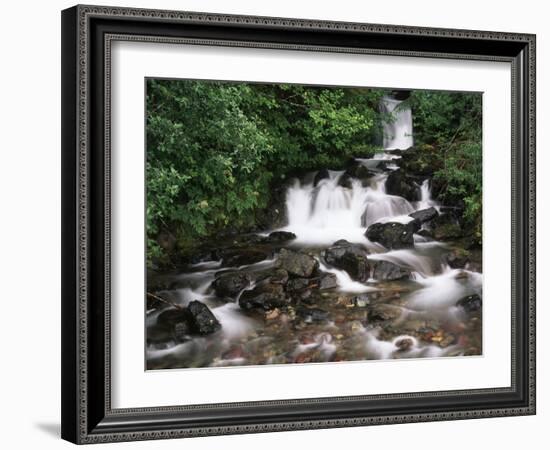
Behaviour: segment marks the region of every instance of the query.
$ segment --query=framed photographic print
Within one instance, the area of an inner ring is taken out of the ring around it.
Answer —
[[[89,443],[535,414],[535,35],[88,6],[76,6],[62,12],[62,185],[63,189],[62,372],[62,437],[76,443]]]

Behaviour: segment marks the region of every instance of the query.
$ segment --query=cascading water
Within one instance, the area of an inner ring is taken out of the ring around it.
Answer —
[[[345,239],[352,242],[371,246],[364,235],[366,227],[376,222],[395,221],[402,221],[407,222],[411,220],[407,215],[415,210],[412,204],[402,197],[387,194],[385,188],[386,174],[380,174],[373,177],[368,186],[363,186],[362,182],[356,179],[351,179],[351,188],[338,185],[344,172],[331,172],[330,177],[320,181],[316,187],[311,183],[301,184],[298,179],[293,186],[288,189],[286,204],[289,222],[283,230],[292,232],[297,235],[296,244],[319,245],[329,245],[339,239]]]
[[[392,116],[393,120],[385,122],[383,126],[384,137],[383,138],[383,146],[387,149],[407,149],[413,146],[413,131],[412,112],[410,107],[405,107],[397,108],[402,104],[402,100],[398,100],[390,96],[383,97],[380,105],[382,112],[386,113]]]
[[[197,298],[206,305],[221,324],[221,331],[213,335],[158,343],[158,335],[164,332],[158,325],[159,311],[148,311],[146,321],[148,332],[147,360],[149,368],[222,366],[256,364],[271,364],[355,360],[433,357],[481,353],[480,313],[468,319],[464,309],[456,306],[463,297],[481,295],[482,275],[474,271],[450,268],[443,259],[450,248],[445,244],[414,233],[414,247],[391,250],[367,239],[365,233],[368,227],[377,223],[395,222],[406,224],[414,219],[408,214],[434,207],[438,212],[441,206],[432,199],[429,180],[418,181],[420,200],[412,203],[400,196],[387,194],[386,187],[387,175],[399,168],[400,156],[390,151],[412,147],[412,121],[410,109],[395,110],[401,101],[385,96],[381,106],[395,115],[395,120],[385,126],[385,149],[368,159],[356,159],[354,163],[371,174],[366,178],[355,178],[344,171],[327,171],[315,184],[313,174],[292,184],[286,192],[287,226],[275,231],[293,232],[296,238],[287,243],[275,245],[271,250],[274,255],[283,247],[312,254],[318,263],[317,276],[332,276],[335,284],[316,295],[313,304],[308,288],[300,292],[300,300],[288,310],[283,307],[265,311],[265,316],[258,318],[242,311],[238,300],[263,284],[261,273],[276,270],[277,259],[270,255],[260,262],[229,266],[223,260],[205,261],[189,266],[188,272],[171,277],[173,286],[164,293],[182,308]],[[370,276],[358,282],[345,270],[327,264],[323,252],[342,239],[368,251]],[[212,286],[223,274],[246,273],[250,280],[225,299]],[[379,279],[375,277],[375,268],[382,263],[404,270],[405,278]],[[256,252],[257,239],[251,239],[251,248],[244,247],[245,252]],[[259,234],[260,242],[268,236],[267,232]],[[305,313],[303,323],[295,320]],[[383,320],[384,327],[376,325],[377,320]],[[431,231],[423,224],[422,231]]]

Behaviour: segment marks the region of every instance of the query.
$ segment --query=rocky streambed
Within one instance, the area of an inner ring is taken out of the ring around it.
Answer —
[[[194,256],[194,260],[172,273],[148,272],[146,360],[148,369],[352,361],[363,360],[478,355],[482,352],[481,331],[482,289],[481,250],[468,242],[455,205],[441,205],[431,198],[431,181],[428,173],[415,165],[414,150],[402,152],[381,152],[372,159],[355,161],[344,171],[321,171],[305,176],[288,187],[284,205],[286,225],[270,232],[232,236],[206,246]]]

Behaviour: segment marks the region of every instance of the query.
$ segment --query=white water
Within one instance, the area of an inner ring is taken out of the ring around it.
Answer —
[[[351,242],[363,244],[374,248],[364,235],[367,227],[376,222],[399,221],[405,223],[413,219],[407,216],[415,210],[412,204],[403,198],[387,194],[385,188],[386,174],[375,175],[368,186],[364,188],[359,180],[352,180],[351,188],[344,187],[337,185],[344,172],[330,172],[330,178],[321,180],[315,188],[312,183],[302,184],[298,179],[287,191],[286,203],[289,222],[284,230],[293,232],[298,236],[293,244],[320,245],[330,245],[340,239],[345,239]]]
[[[381,104],[382,112],[393,114],[393,120],[384,123],[383,130],[384,134],[383,143],[384,148],[389,149],[407,149],[413,146],[413,133],[412,110],[408,107],[402,107],[396,111],[396,108],[403,102],[389,97],[383,97]]]

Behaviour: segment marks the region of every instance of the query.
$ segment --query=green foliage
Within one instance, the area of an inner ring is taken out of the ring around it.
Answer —
[[[292,172],[342,166],[348,157],[372,154],[371,146],[379,121],[377,106],[383,90],[341,89],[287,85],[275,85],[151,79],[147,83],[147,213],[148,261],[166,256],[158,243],[158,235],[164,231],[175,236],[179,251],[183,251],[223,229],[245,230],[253,227],[262,211],[269,203],[274,180],[280,180]]]
[[[426,91],[414,91],[409,101],[413,109],[414,131],[416,144],[431,144],[438,150],[432,154],[439,160],[431,162],[437,167],[441,167],[434,173],[434,181],[441,186],[439,197],[444,203],[452,205],[463,204],[465,224],[471,227],[478,242],[481,243],[482,184],[482,96],[478,93],[457,93]]]

